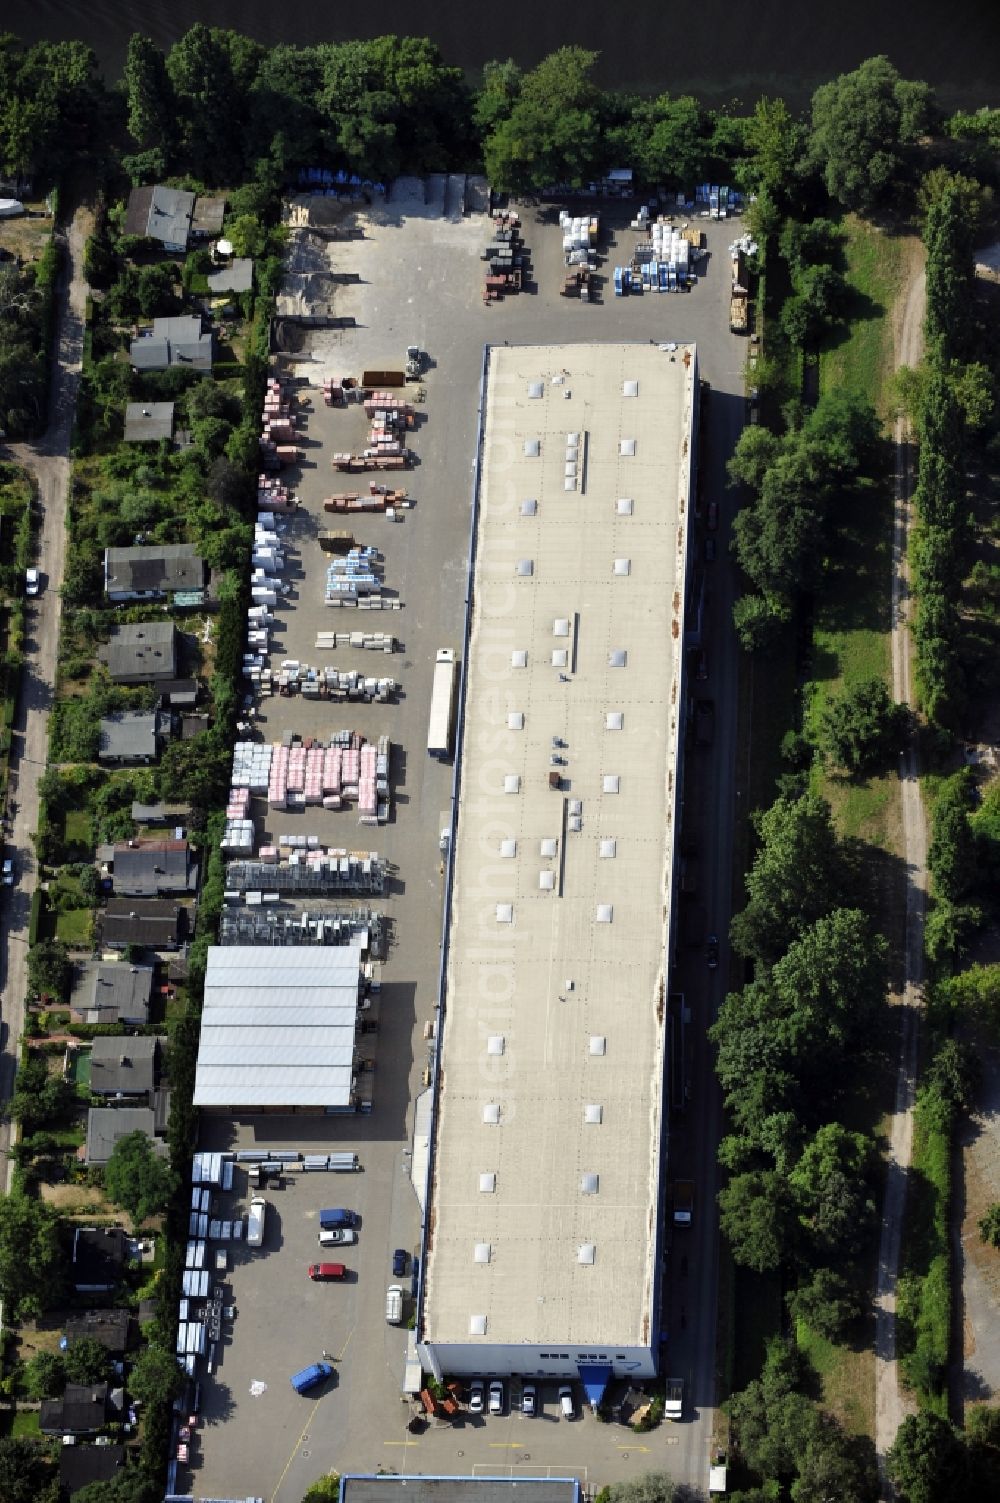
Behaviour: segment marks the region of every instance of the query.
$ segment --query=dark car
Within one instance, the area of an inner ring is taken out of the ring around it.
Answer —
[[[394,1276],[401,1276],[405,1274],[407,1266],[408,1256],[406,1250],[398,1247],[393,1253],[392,1262],[392,1272]]]
[[[706,959],[709,968],[714,970],[718,967],[719,961],[719,945],[718,938],[715,934],[711,934],[708,938],[706,946]]]
[[[719,509],[717,501],[711,501],[708,506],[707,513],[707,525],[710,530],[714,530],[718,527],[719,515]]]
[[[715,561],[716,557],[716,541],[714,537],[710,536],[705,539],[704,548],[704,555],[706,563],[711,563]]]

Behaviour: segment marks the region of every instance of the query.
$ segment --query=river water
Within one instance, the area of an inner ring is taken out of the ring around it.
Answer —
[[[816,84],[884,51],[904,76],[931,82],[947,108],[997,105],[1000,92],[1000,0],[904,0],[701,0],[624,4],[617,0],[550,0],[546,6],[527,0],[492,7],[483,0],[426,0],[422,7],[405,0],[382,0],[373,8],[325,0],[290,7],[269,0],[43,0],[0,0],[0,27],[29,41],[76,38],[92,45],[109,79],[119,75],[130,33],[141,29],[166,48],[198,20],[248,33],[264,43],[312,43],[391,33],[431,35],[448,61],[463,67],[473,80],[486,59],[512,56],[526,67],[567,41],[600,51],[599,81],[607,87],[693,92],[711,104],[736,100],[748,108],[761,93],[782,94],[795,109],[805,107]]]

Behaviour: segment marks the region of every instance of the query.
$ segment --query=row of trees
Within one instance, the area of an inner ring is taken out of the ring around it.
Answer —
[[[737,1262],[760,1272],[783,1270],[793,1283],[789,1299],[796,1314],[827,1336],[841,1335],[860,1311],[858,1296],[842,1272],[866,1245],[874,1220],[877,1155],[874,1141],[836,1121],[838,1102],[853,1081],[844,1061],[852,1061],[855,1073],[878,1035],[886,988],[886,944],[857,905],[860,878],[834,830],[829,806],[815,794],[780,799],[755,820],[759,846],[747,879],[747,907],[732,920],[733,948],[753,966],[753,980],[725,999],[711,1032],[731,1130],[720,1145],[720,1159],[731,1175],[720,1196],[721,1222]]]
[[[880,431],[874,411],[849,392],[838,390],[825,395],[808,414],[796,403],[787,410],[788,428],[782,437],[759,425],[744,429],[728,467],[731,482],[746,486],[753,499],[738,512],[732,533],[735,555],[752,588],[741,597],[733,611],[739,641],[748,651],[766,647],[791,620],[802,597],[814,591],[824,569],[830,528],[841,518],[845,507],[858,504],[865,490]]]

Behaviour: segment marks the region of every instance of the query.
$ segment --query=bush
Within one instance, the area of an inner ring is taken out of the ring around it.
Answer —
[[[893,701],[885,684],[880,679],[870,679],[858,683],[827,706],[823,717],[821,735],[822,748],[831,761],[852,773],[885,768],[902,748],[906,731],[907,713],[905,707]]]

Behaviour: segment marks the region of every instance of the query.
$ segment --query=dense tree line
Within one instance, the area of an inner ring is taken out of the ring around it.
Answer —
[[[731,924],[732,945],[753,967],[753,978],[739,991],[728,995],[711,1030],[730,1128],[720,1147],[720,1159],[731,1175],[720,1196],[721,1222],[737,1261],[760,1272],[783,1270],[793,1311],[825,1335],[839,1335],[859,1315],[859,1297],[842,1273],[870,1238],[874,1219],[878,1155],[873,1141],[837,1122],[838,1101],[853,1081],[844,1061],[860,1063],[877,1038],[886,989],[886,945],[857,905],[858,879],[849,854],[835,834],[829,806],[815,794],[781,799],[755,819],[759,847],[746,880],[747,905]]]

